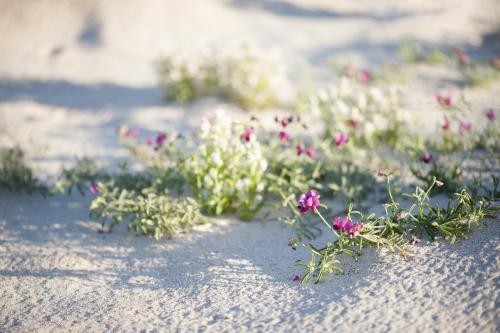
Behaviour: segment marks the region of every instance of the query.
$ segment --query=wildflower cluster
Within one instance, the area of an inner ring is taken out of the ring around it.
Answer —
[[[438,65],[456,68],[461,73],[465,83],[474,86],[482,86],[487,85],[495,81],[500,79],[500,67],[498,57],[493,58],[490,62],[473,61],[464,51],[456,47],[452,47],[447,50],[436,47],[427,47],[415,41],[409,40],[401,44],[398,52],[401,59],[408,63],[424,63],[430,65]]]
[[[196,198],[208,213],[216,215],[233,211],[238,212],[241,218],[248,220],[259,210],[264,202],[266,183],[265,173],[268,167],[268,163],[263,154],[261,146],[253,129],[236,124],[222,112],[218,112],[214,120],[203,120],[200,131],[200,144],[196,150],[186,161],[184,167],[187,179]]]
[[[300,281],[304,282],[314,276],[316,283],[320,281],[325,273],[338,273],[342,272],[340,259],[345,255],[355,258],[360,256],[364,247],[369,246],[385,247],[391,250],[395,250],[404,255],[404,248],[408,243],[415,245],[425,233],[430,240],[441,238],[447,239],[453,244],[457,238],[465,238],[470,231],[473,224],[478,225],[485,218],[491,218],[500,209],[494,203],[498,198],[498,178],[493,177],[494,189],[482,195],[473,195],[464,189],[456,193],[455,199],[448,202],[447,206],[443,208],[438,204],[431,205],[429,198],[429,194],[433,187],[445,185],[440,181],[434,179],[431,185],[425,190],[417,186],[414,192],[402,194],[413,201],[408,209],[404,210],[393,196],[391,188],[390,175],[385,175],[387,179],[387,190],[389,202],[384,205],[385,214],[378,217],[374,214],[366,215],[359,211],[355,211],[350,204],[346,217],[336,216],[330,224],[317,209],[320,205],[318,192],[311,190],[301,196],[298,203],[302,213],[306,213],[309,209],[314,212],[332,233],[334,240],[321,247],[317,247],[310,243],[305,243],[300,240],[293,240],[290,244],[295,245],[299,242],[310,251],[312,256],[309,263],[299,263],[298,266],[306,270]],[[358,222],[352,222],[357,215]]]
[[[329,136],[338,148],[346,144],[352,139],[358,145],[373,145],[381,138],[389,142],[391,138],[397,135],[400,128],[405,121],[404,114],[401,109],[398,90],[397,86],[390,86],[386,88],[363,84],[347,77],[342,77],[338,83],[309,97],[308,106],[302,108],[323,119]],[[393,141],[398,141],[396,136]]]
[[[165,92],[166,99],[181,102],[188,102],[204,96],[215,96],[225,98],[235,102],[244,108],[251,109],[259,109],[277,104],[277,97],[275,92],[277,81],[283,77],[278,67],[270,60],[256,50],[244,46],[223,52],[206,52],[202,57],[193,59],[178,57],[171,55],[164,56],[158,63],[158,70],[160,78],[160,83]]]
[[[26,163],[24,153],[18,145],[12,148],[0,148],[0,188],[3,187],[11,191],[26,191],[29,193],[38,192],[45,196],[48,193],[47,188],[43,185],[40,182],[34,175],[33,171]]]

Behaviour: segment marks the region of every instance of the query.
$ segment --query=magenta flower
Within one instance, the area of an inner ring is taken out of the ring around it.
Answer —
[[[360,77],[361,81],[365,82],[369,82],[371,79],[371,72],[367,70],[361,70],[359,74],[360,74]]]
[[[342,232],[344,232],[352,227],[352,222],[348,219],[346,218],[342,219],[341,220],[339,216],[335,217],[332,225],[333,229]]]
[[[463,133],[470,132],[472,128],[472,124],[470,123],[466,123],[462,122],[460,123],[459,132],[463,134]]]
[[[452,104],[452,99],[451,95],[449,95],[446,97],[443,96],[439,94],[436,94],[435,96],[436,100],[439,104],[447,106],[451,106]]]
[[[279,133],[279,137],[281,141],[287,142],[289,140],[289,136],[287,132],[285,131],[280,131]]]
[[[312,147],[310,147],[306,149],[306,155],[310,157],[310,158],[314,158],[315,152],[314,153],[314,148]]]
[[[90,192],[93,193],[99,193],[100,191],[100,189],[97,183],[93,182],[92,182],[90,186]]]
[[[352,221],[347,218],[341,219],[341,218],[337,216],[334,220],[332,225],[333,229],[340,232],[345,233],[351,236],[355,236],[363,229],[364,225],[363,223],[352,223]]]
[[[313,190],[310,190],[303,194],[299,197],[298,207],[301,213],[302,214],[306,213],[309,209],[316,211],[320,203],[319,199],[320,197],[317,191]]]
[[[167,135],[163,133],[159,133],[161,134],[158,134],[155,141],[158,146],[160,146],[166,141],[167,137]]]
[[[338,133],[335,138],[335,142],[336,146],[340,146],[348,142],[349,138],[348,134],[346,133]]]
[[[427,164],[432,160],[432,155],[430,153],[426,152],[425,152],[422,157],[422,161]]]
[[[352,127],[355,128],[358,126],[359,122],[360,121],[351,118],[350,120],[349,118],[349,122]]]
[[[348,235],[353,236],[355,236],[363,229],[364,225],[363,223],[355,223],[346,231]]]
[[[249,127],[247,128],[246,128],[242,135],[241,134],[242,139],[248,142],[249,142],[253,134],[253,127]]]
[[[299,156],[304,152],[304,148],[300,145],[296,145],[296,147],[295,147],[297,155],[299,155]]]
[[[490,108],[486,114],[488,119],[491,121],[493,121],[495,118],[495,110],[492,108]]]
[[[450,125],[449,126],[449,122],[447,118],[446,117],[442,126],[441,126],[443,130],[447,131],[448,130]]]

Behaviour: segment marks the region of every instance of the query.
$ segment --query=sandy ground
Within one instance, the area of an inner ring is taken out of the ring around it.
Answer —
[[[230,219],[218,219],[213,226],[202,226],[190,234],[159,242],[127,233],[123,228],[111,234],[98,234],[99,226],[87,217],[88,198],[59,196],[48,199],[0,191],[0,330],[5,331],[215,331],[478,331],[490,332],[499,331],[499,224],[493,221],[453,247],[442,243],[422,243],[414,248],[414,254],[406,261],[394,255],[381,256],[373,252],[349,266],[348,273],[321,284],[301,286],[291,281],[294,260],[307,258],[304,251],[293,252],[286,246],[293,232],[274,221],[245,223]],[[40,177],[50,179],[76,156],[90,156],[111,167],[128,156],[116,141],[116,127],[125,124],[152,131],[196,128],[200,118],[222,105],[240,115],[236,107],[209,98],[190,105],[164,104],[151,65],[162,51],[192,51],[210,44],[221,48],[230,43],[248,42],[282,55],[290,73],[302,58],[312,63],[316,73],[322,74],[322,62],[332,55],[371,68],[393,56],[399,42],[409,36],[428,44],[458,44],[478,58],[500,53],[499,41],[487,36],[500,21],[500,7],[496,1],[407,1],[397,5],[392,1],[296,1],[238,0],[172,1],[0,1],[0,145],[21,142]],[[406,89],[405,104],[423,121],[432,118],[434,91],[458,91],[456,74],[446,70],[430,71],[424,68]],[[485,107],[500,107],[499,84],[485,89],[466,88],[465,93],[477,110],[477,120]]]

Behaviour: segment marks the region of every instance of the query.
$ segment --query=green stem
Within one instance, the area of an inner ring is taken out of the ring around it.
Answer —
[[[320,210],[314,209],[315,213],[319,216],[326,226],[338,237],[339,237],[339,235],[326,220],[321,214],[319,211]]]

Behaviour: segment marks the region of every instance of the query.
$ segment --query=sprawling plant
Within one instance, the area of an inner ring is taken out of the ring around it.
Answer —
[[[311,251],[311,260],[307,263],[299,263],[298,266],[304,268],[305,272],[301,279],[302,283],[313,277],[316,283],[320,281],[325,273],[342,272],[341,262],[342,254],[356,258],[360,256],[364,247],[369,246],[385,247],[403,254],[405,245],[409,243],[416,244],[424,234],[432,241],[443,237],[453,243],[459,238],[466,238],[473,224],[479,225],[483,219],[494,217],[499,208],[495,203],[498,199],[498,179],[494,178],[494,188],[482,195],[473,195],[464,189],[455,194],[455,199],[448,202],[447,206],[443,208],[437,203],[433,205],[430,201],[429,194],[434,186],[443,186],[442,182],[434,178],[433,182],[426,190],[416,187],[414,193],[404,193],[404,197],[409,198],[412,202],[409,208],[405,210],[394,197],[391,188],[390,175],[384,175],[387,179],[387,190],[389,202],[384,204],[384,214],[378,216],[374,213],[367,215],[359,211],[353,210],[353,206],[349,204],[348,213],[344,218],[337,216],[330,223],[325,219],[318,208],[325,206],[320,203],[318,191],[310,190],[301,196],[297,204],[302,215],[312,210],[332,233],[333,240],[322,247],[318,247],[310,243],[306,243],[299,239],[291,240],[293,248],[299,243]]]
[[[327,137],[334,138],[335,145],[341,145],[349,140],[353,141],[358,145],[364,145],[373,146],[382,141],[391,145],[397,144],[401,129],[405,121],[404,114],[401,109],[398,90],[395,86],[381,87],[366,84],[352,78],[342,77],[336,85],[321,90],[316,94],[310,95],[307,102],[299,108],[320,117],[324,121]]]
[[[4,187],[11,191],[26,191],[29,193],[38,192],[44,195],[48,192],[46,187],[42,185],[36,176],[34,176],[33,170],[26,164],[24,152],[22,150],[18,145],[12,148],[0,148],[0,187]]]
[[[158,70],[160,78],[160,83],[165,92],[166,99],[181,102],[188,102],[204,96],[215,96],[225,98],[235,102],[244,108],[251,109],[259,109],[274,105],[277,101],[275,85],[276,78],[280,76],[277,66],[271,61],[256,51],[247,47],[242,47],[222,52],[208,52],[198,58],[180,58],[173,55],[165,55],[158,63]]]

